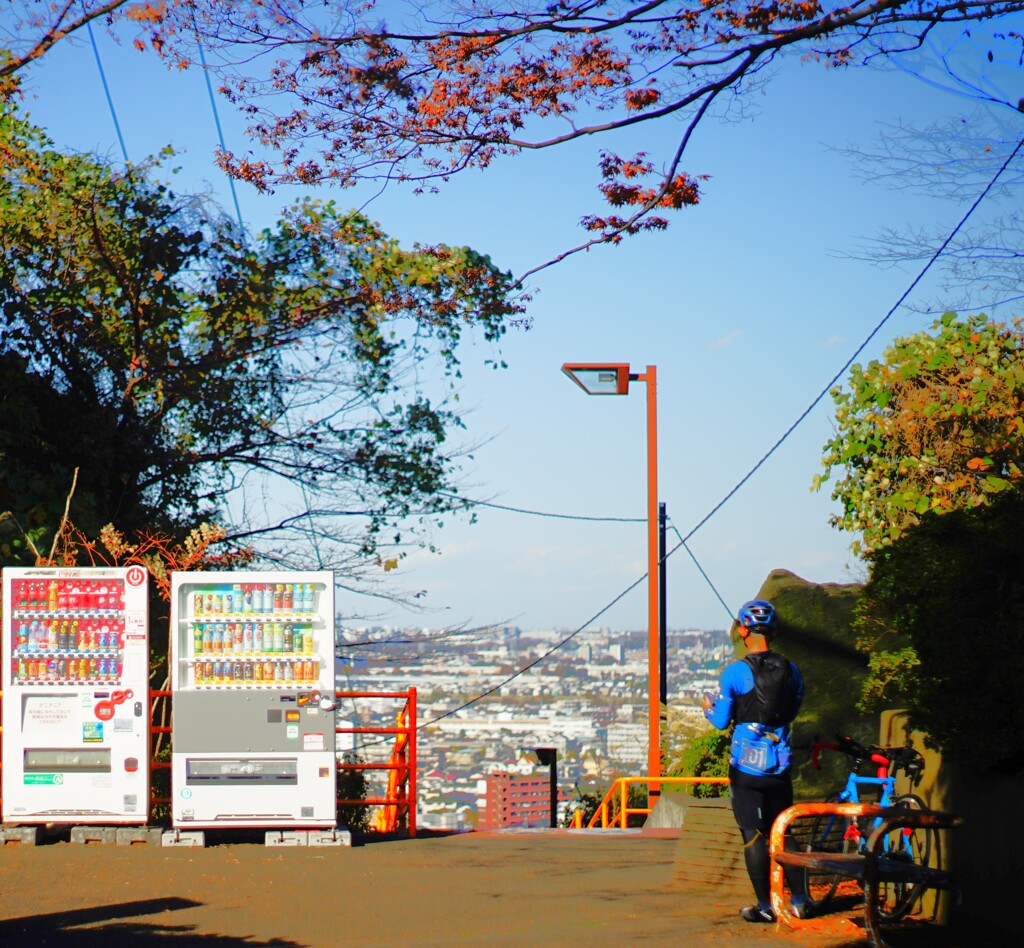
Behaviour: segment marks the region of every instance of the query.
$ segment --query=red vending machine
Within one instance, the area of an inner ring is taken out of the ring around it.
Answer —
[[[8,824],[71,823],[100,824],[141,824],[147,821],[149,805],[148,622],[148,573],[142,566],[122,568],[4,568],[3,573],[3,721],[2,818]]]

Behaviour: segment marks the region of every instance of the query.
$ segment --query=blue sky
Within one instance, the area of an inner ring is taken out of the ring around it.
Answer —
[[[645,516],[645,404],[642,384],[624,398],[587,398],[558,371],[565,360],[658,365],[661,493],[673,525],[688,534],[790,426],[904,291],[916,269],[883,269],[843,257],[876,231],[910,222],[952,228],[964,208],[864,183],[840,147],[871,142],[882,122],[919,121],[964,110],[962,101],[899,71],[833,70],[794,61],[746,101],[747,117],[703,126],[684,168],[709,175],[701,204],[677,215],[668,231],[580,254],[533,278],[532,329],[511,331],[501,349],[510,368],[496,373],[481,364],[495,353],[482,343],[467,348],[461,402],[468,410],[468,439],[481,442],[463,475],[467,495],[510,507],[581,517]],[[483,508],[472,526],[450,522],[435,533],[441,555],[415,551],[401,563],[396,580],[407,590],[427,589],[422,613],[343,593],[338,605],[353,621],[432,626],[507,622],[530,628],[577,628],[646,571],[645,526],[540,517]],[[613,143],[579,142],[560,152],[530,154],[455,179],[437,195],[418,196],[397,188],[372,201],[366,211],[403,242],[469,244],[518,274],[580,240],[579,217],[597,210],[597,150]],[[754,595],[771,568],[784,568],[817,582],[850,582],[863,577],[844,536],[829,527],[829,494],[808,491],[830,431],[831,401],[826,399],[752,478],[689,542],[694,554],[731,609]],[[183,152],[178,189],[208,185],[230,209],[228,184],[211,163],[218,134],[201,74],[168,72],[155,58],[96,34],[129,157],[135,161],[169,143]],[[117,162],[120,150],[92,49],[83,41],[54,51],[28,76],[26,108],[60,146],[101,152]],[[669,626],[722,627],[729,617],[684,550],[668,561]],[[657,163],[672,147],[680,126],[669,124],[633,131],[621,151],[647,150]],[[642,585],[595,622],[611,628],[645,628],[646,600]],[[240,185],[242,216],[253,229],[269,224],[289,195],[261,196]],[[930,319],[901,309],[860,359],[875,357],[895,335],[925,327]],[[219,111],[229,149],[243,150],[242,124],[223,102]],[[331,194],[343,206],[363,203],[369,191]]]

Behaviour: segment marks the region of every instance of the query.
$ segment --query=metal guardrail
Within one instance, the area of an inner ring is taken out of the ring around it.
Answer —
[[[629,788],[637,784],[647,784],[649,792],[652,785],[662,786],[667,785],[683,786],[699,784],[718,785],[728,785],[730,781],[728,777],[622,777],[614,782],[586,827],[587,829],[602,828],[627,828],[629,816],[638,815],[648,816],[654,807],[632,807],[628,806]],[[582,813],[578,810],[571,825],[575,828],[583,828]]]

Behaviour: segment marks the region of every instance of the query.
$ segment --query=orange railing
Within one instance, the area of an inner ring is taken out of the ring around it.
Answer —
[[[383,797],[369,797],[356,800],[338,799],[339,805],[372,805],[380,807],[370,825],[376,832],[391,832],[404,829],[411,838],[416,836],[417,767],[416,744],[417,717],[416,688],[411,688],[406,692],[336,692],[336,698],[373,698],[406,699],[406,703],[397,714],[395,727],[385,728],[351,727],[336,727],[337,733],[395,735],[395,745],[388,763],[368,763],[356,762],[338,763],[338,769],[362,771],[388,771],[387,789]]]
[[[648,816],[654,807],[632,807],[628,805],[629,788],[635,784],[647,784],[649,791],[652,784],[681,786],[700,784],[711,784],[726,785],[730,783],[728,777],[623,777],[616,780],[587,824],[586,828],[627,828],[629,817],[635,815]],[[575,828],[583,828],[582,812],[577,810],[570,825]]]

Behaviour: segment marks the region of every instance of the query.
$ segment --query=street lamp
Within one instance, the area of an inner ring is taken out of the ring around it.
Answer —
[[[660,642],[660,613],[659,580],[660,576],[658,488],[657,481],[657,399],[656,366],[648,365],[644,374],[631,373],[628,363],[565,363],[561,370],[589,395],[626,395],[631,381],[646,382],[647,400],[647,461],[648,587],[649,729],[648,776],[660,777]],[[660,794],[659,784],[652,784],[649,795],[652,799]]]

